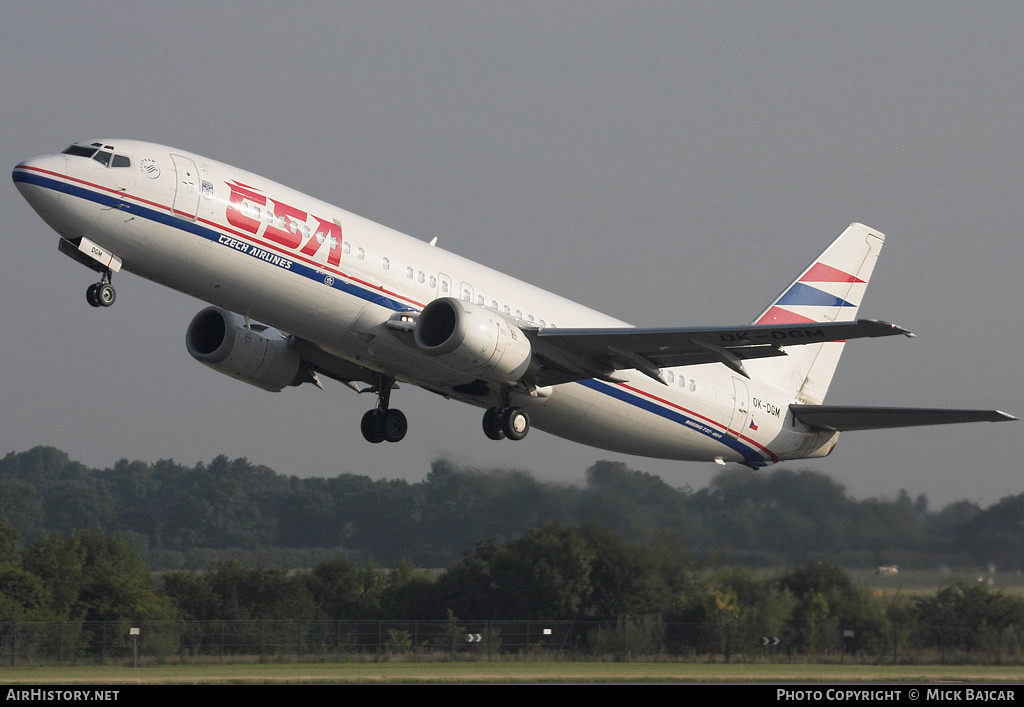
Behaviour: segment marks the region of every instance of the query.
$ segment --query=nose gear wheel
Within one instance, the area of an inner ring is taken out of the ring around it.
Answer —
[[[112,276],[111,271],[108,269],[103,273],[101,281],[89,286],[86,294],[87,302],[94,307],[109,307],[116,301],[116,292],[111,283]]]

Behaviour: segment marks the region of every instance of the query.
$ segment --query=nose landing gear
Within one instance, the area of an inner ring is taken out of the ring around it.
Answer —
[[[81,264],[101,274],[101,278],[99,282],[89,286],[86,295],[88,303],[94,307],[110,307],[116,299],[116,293],[111,284],[112,273],[120,270],[122,263],[120,258],[87,238],[79,237],[71,240],[61,237],[57,247],[59,251]]]

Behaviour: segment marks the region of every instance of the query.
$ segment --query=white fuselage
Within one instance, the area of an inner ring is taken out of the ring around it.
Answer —
[[[15,167],[15,180],[24,195],[49,225],[67,239],[86,237],[119,257],[126,270],[302,338],[344,360],[482,407],[494,405],[496,397],[461,394],[452,387],[473,382],[405,344],[384,325],[398,311],[418,311],[437,297],[455,297],[503,312],[530,327],[624,327],[622,322],[248,172],[186,152],[142,142],[115,140],[106,142],[131,160],[131,168],[120,169],[85,158],[61,154],[34,158]],[[629,369],[615,374],[626,382],[614,383],[593,379],[557,385],[540,395],[514,394],[516,404],[528,411],[535,427],[588,445],[631,454],[671,459],[739,462],[758,467],[781,460],[828,454],[837,434],[813,431],[794,421],[787,411],[792,399],[773,386],[741,377],[719,363],[662,370],[667,386]]]

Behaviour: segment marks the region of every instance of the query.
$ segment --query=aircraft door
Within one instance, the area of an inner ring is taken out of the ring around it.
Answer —
[[[200,198],[200,180],[199,171],[195,163],[191,158],[176,154],[170,154],[176,172],[175,195],[171,210],[172,214],[180,218],[193,221],[197,218]]]
[[[747,384],[743,379],[733,377],[734,395],[734,405],[731,420],[727,429],[727,434],[734,439],[739,437],[745,429],[749,418],[749,396]]]

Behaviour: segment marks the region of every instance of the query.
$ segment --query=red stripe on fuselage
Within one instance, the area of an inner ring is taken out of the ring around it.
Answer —
[[[713,420],[680,405],[672,402],[660,397],[624,383],[617,383],[620,387],[659,403],[669,407],[674,408],[686,414],[719,428],[723,429],[727,432],[733,432],[737,434],[739,439],[751,445],[769,456],[774,463],[780,461],[774,452],[760,444],[756,441],[744,436],[739,432],[734,431],[727,427]]]
[[[212,221],[200,218],[196,220],[216,230],[222,231],[239,239],[248,241],[264,249],[274,251],[291,259],[300,261],[314,268],[340,276],[349,281],[360,285],[375,292],[383,293],[393,298],[404,301],[416,307],[422,309],[424,305],[417,301],[393,292],[384,288],[362,280],[354,276],[323,264],[301,256],[289,250],[284,249],[272,242],[257,238],[252,234],[232,229]]]
[[[294,260],[300,261],[310,266],[338,276],[376,292],[382,293],[422,309],[424,304],[363,280],[341,271],[281,248],[275,244],[256,238],[251,234],[234,230],[207,219],[199,218],[196,221],[216,230],[250,242],[262,248],[275,251]],[[16,168],[40,173],[64,181],[70,181],[97,191],[109,193],[123,199],[129,199],[137,203],[170,213],[171,206],[151,201],[135,195],[64,174],[35,167],[19,165]]]

